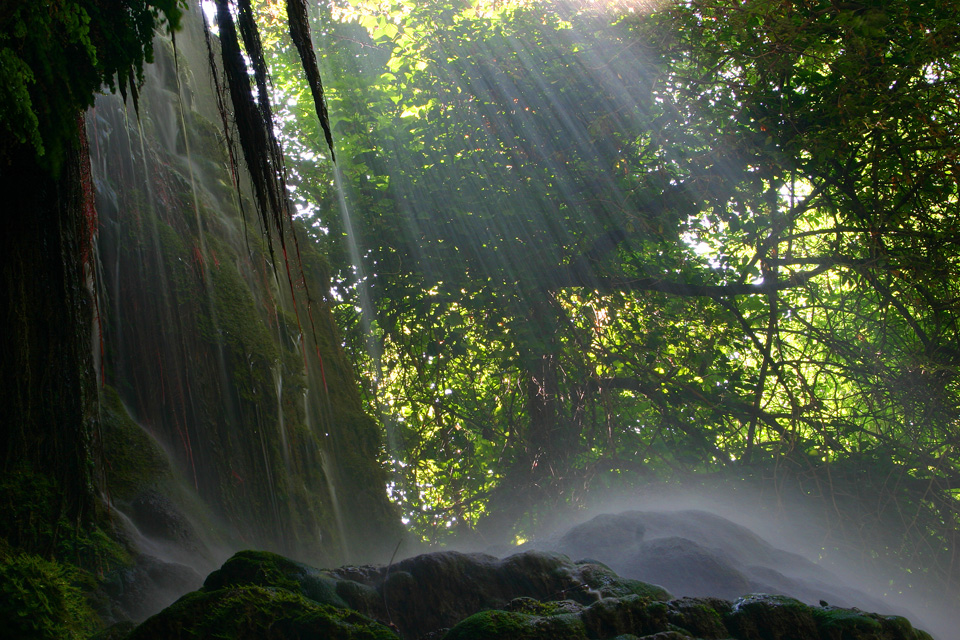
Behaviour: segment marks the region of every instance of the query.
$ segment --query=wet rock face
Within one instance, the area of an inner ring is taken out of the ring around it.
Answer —
[[[107,576],[102,588],[104,594],[110,603],[109,609],[101,612],[103,618],[109,620],[142,620],[162,606],[170,604],[187,589],[195,589],[202,583],[202,577],[193,568],[177,563],[167,562],[148,555],[139,555],[131,566],[115,570]]]
[[[732,600],[751,592],[787,594],[811,605],[824,600],[836,605],[881,610],[885,607],[883,603],[851,588],[845,588],[838,577],[799,555],[774,547],[747,528],[712,513],[696,510],[670,512],[636,511],[600,515],[561,534],[527,546],[556,551],[575,559],[587,558],[604,563],[620,575],[661,585],[674,594],[695,597],[716,597]]]
[[[140,531],[144,535],[176,543],[187,550],[196,551],[200,548],[198,537],[192,525],[177,505],[168,497],[155,490],[145,490],[132,500],[130,504],[130,515]]]
[[[574,564],[560,554],[533,551],[514,555],[502,560],[482,554],[466,554],[447,552],[423,555],[398,563],[378,586],[399,628],[416,636],[439,628],[450,627],[471,614],[486,609],[501,609],[517,598],[529,598],[539,601],[569,600],[587,605],[603,597],[637,594],[670,597],[666,592],[635,581],[623,581],[607,569],[591,564]]]
[[[630,570],[632,575],[643,575],[644,579],[654,583],[668,585],[677,592],[692,596],[713,596],[730,599],[751,591],[751,582],[748,577],[734,567],[725,557],[686,538],[674,536],[643,542],[639,545]]]
[[[120,640],[267,638],[282,640],[309,638],[344,640],[624,640],[931,640],[928,634],[914,629],[906,619],[826,606],[814,607],[788,597],[756,594],[729,601],[710,597],[673,599],[663,588],[620,577],[604,566],[589,562],[577,563],[560,554],[529,550],[501,560],[489,555],[448,552],[421,555],[390,566],[369,566],[322,570],[270,553],[248,551],[237,554],[209,576],[201,589],[187,595],[135,629],[114,628],[101,637]]]
[[[904,618],[865,613],[855,610],[832,608],[817,609],[790,598],[757,594],[732,603],[716,599],[683,599],[666,602],[646,601],[636,596],[603,599],[577,612],[567,612],[551,615],[539,615],[497,610],[481,612],[469,617],[451,629],[443,638],[449,640],[546,640],[550,639],[661,640],[930,640],[929,634],[914,629]]]

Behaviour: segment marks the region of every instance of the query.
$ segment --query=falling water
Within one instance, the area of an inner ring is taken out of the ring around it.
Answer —
[[[281,441],[281,445],[285,469],[290,469],[290,453],[287,435],[282,401],[283,397],[283,373],[278,364],[271,369],[275,385],[277,402],[277,419]]]
[[[327,482],[327,486],[334,517],[340,547],[341,557],[345,558],[350,557],[350,551],[346,529],[343,518],[340,501],[337,492],[337,484],[333,473],[331,472],[332,466],[325,451],[319,448],[320,466]]]
[[[373,393],[381,422],[385,427],[388,458],[395,461],[400,454],[396,435],[379,401],[378,386],[382,378],[381,350],[373,331],[373,320],[375,312],[370,293],[370,283],[365,272],[363,257],[351,208],[347,198],[346,186],[340,166],[335,165],[333,171],[336,196],[341,219],[345,233],[344,240],[347,244],[349,258],[355,273],[358,300],[360,305],[360,322],[366,345],[367,353],[373,362],[374,372],[372,380],[374,386]]]
[[[165,503],[185,512],[206,511],[205,522],[220,522],[227,546],[267,548],[320,565],[346,560],[346,538],[353,554],[373,552],[384,527],[392,526],[376,460],[376,426],[364,417],[326,305],[315,300],[308,315],[303,292],[280,283],[265,240],[256,224],[248,188],[237,191],[223,141],[200,21],[191,11],[174,48],[168,39],[156,40],[156,63],[148,67],[137,114],[117,96],[101,96],[90,120],[90,144],[101,224],[100,289],[105,348],[105,384],[117,391],[135,422],[159,442],[179,477],[187,478],[198,498],[184,502],[172,488]],[[303,258],[286,266],[306,280],[323,277],[322,256],[302,237]],[[147,486],[116,497],[116,507],[136,521],[150,516],[130,510]],[[348,507],[338,504],[338,495],[359,495]],[[167,492],[167,480],[157,479],[149,490]],[[349,456],[349,475],[339,469],[340,456]],[[313,326],[302,328],[298,319],[310,316]],[[310,282],[311,289],[321,290],[325,282]],[[305,362],[304,352],[317,354]]]

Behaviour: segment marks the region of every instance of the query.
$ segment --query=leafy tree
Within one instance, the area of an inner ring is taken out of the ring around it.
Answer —
[[[423,536],[490,523],[544,522],[558,504],[576,504],[587,491],[711,471],[733,477],[772,476],[806,494],[849,495],[840,525],[842,532],[899,531],[900,541],[869,541],[894,553],[914,553],[946,575],[955,575],[957,407],[957,80],[958,26],[947,4],[894,0],[878,4],[717,0],[667,3],[651,13],[619,13],[533,3],[334,3],[315,19],[328,65],[345,71],[330,90],[331,114],[360,269],[337,244],[348,226],[335,215],[334,177],[307,151],[287,156],[304,198],[313,197],[332,252],[340,254],[344,321],[355,320],[356,290],[366,290],[377,310],[371,329],[378,343],[374,356],[364,356],[365,337],[352,343],[396,443],[397,496]],[[281,71],[280,93],[296,95],[298,85]]]

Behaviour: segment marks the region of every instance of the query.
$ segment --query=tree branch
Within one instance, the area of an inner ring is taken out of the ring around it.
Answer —
[[[775,281],[756,284],[744,284],[734,283],[723,285],[709,285],[693,284],[671,281],[660,278],[626,278],[595,276],[584,277],[578,272],[568,272],[566,281],[551,283],[556,286],[591,288],[602,293],[610,293],[620,291],[656,291],[676,296],[722,298],[749,295],[764,295],[801,286],[813,278],[827,271],[841,263],[833,261],[828,261],[813,269],[793,274],[792,276]]]

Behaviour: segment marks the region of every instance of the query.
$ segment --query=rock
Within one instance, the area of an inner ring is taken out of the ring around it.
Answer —
[[[128,620],[139,621],[160,609],[172,603],[183,593],[200,586],[203,578],[193,568],[177,563],[167,562],[149,555],[137,555],[132,566],[119,568],[108,574],[101,588],[110,601],[110,618],[117,621]]]
[[[211,591],[201,590],[188,594],[166,609],[145,621],[132,632],[126,640],[167,640],[171,638],[190,638],[194,640],[221,640],[225,638],[269,638],[273,640],[299,640],[305,638],[323,638],[327,640],[397,640],[397,635],[386,626],[351,610],[321,604],[285,589],[256,586],[227,587]]]
[[[540,601],[556,601],[567,600],[587,606],[601,598],[636,594],[648,598],[670,596],[663,589],[637,581],[621,579],[608,569],[593,564],[575,564],[561,554],[536,551],[523,552],[501,560],[485,554],[470,554],[448,551],[421,555],[393,565],[387,575],[374,581],[371,585],[381,593],[390,618],[406,636],[419,636],[438,628],[452,627],[465,618],[484,609],[501,609],[517,598],[528,598]]]
[[[755,594],[731,603],[717,599],[684,599],[668,602],[650,602],[636,596],[621,598],[606,598],[580,610],[561,609],[556,613],[535,613],[525,606],[508,610],[491,610],[474,614],[452,628],[443,640],[553,640],[557,639],[646,640],[929,640],[929,635],[915,630],[902,618],[886,617],[849,610],[819,610],[787,597]]]
[[[643,576],[645,580],[659,584],[672,591],[691,596],[712,596],[729,599],[735,598],[752,590],[750,580],[727,561],[721,554],[706,548],[689,539],[674,536],[647,541],[639,544],[631,569],[631,575]]]
[[[820,636],[824,640],[844,640],[848,638],[876,638],[884,640],[891,638],[915,638],[919,640],[932,640],[926,632],[914,629],[908,620],[899,616],[883,616],[854,609],[845,609],[828,605],[818,610],[814,608],[812,612],[817,624]]]
[[[818,637],[816,620],[813,615],[812,608],[793,598],[782,596],[772,596],[758,593],[738,599],[734,604],[726,620],[727,627],[735,636],[744,640],[803,640]]]
[[[604,598],[633,595],[649,600],[670,598],[669,593],[657,586],[621,578],[605,567],[588,563],[578,564],[559,554],[536,551],[520,553],[501,560],[485,554],[467,554],[451,551],[426,554],[405,560],[388,567],[346,567],[331,571],[322,571],[269,552],[244,551],[236,554],[205,580],[204,589],[210,591],[230,587],[253,586],[280,588],[322,604],[351,609],[397,627],[407,637],[419,637],[456,624],[472,614],[485,610],[515,608],[514,613],[537,614],[571,612]]]
[[[843,585],[842,581],[828,571],[799,555],[775,547],[748,529],[716,514],[698,510],[673,511],[627,511],[615,514],[603,514],[559,534],[526,544],[522,548],[535,548],[560,552],[575,558],[591,558],[593,562],[602,563],[621,576],[661,585],[673,593],[684,596],[733,599],[748,593],[785,593],[810,604],[823,600],[845,607],[856,606],[880,610],[886,607],[884,603]]]
[[[584,525],[573,527],[559,540],[558,549],[574,558],[595,554],[599,557],[616,557],[621,549],[633,547],[643,542],[646,529],[641,519],[636,518],[631,512],[617,514],[601,514]]]
[[[586,640],[587,636],[581,620],[574,615],[539,616],[517,612],[491,610],[474,614],[450,630],[443,640],[536,640],[543,639]]]
[[[724,619],[730,614],[732,607],[730,602],[717,598],[682,598],[669,602],[667,615],[669,623],[687,630],[695,636],[704,640],[720,640],[729,636],[729,632],[724,624]]]
[[[130,504],[130,516],[142,534],[149,537],[176,543],[185,549],[195,552],[201,547],[198,536],[193,526],[180,509],[173,502],[170,498],[151,488],[137,495]]]
[[[237,554],[208,576],[201,589],[187,595],[125,636],[118,629],[109,640],[152,640],[164,638],[227,639],[238,638],[368,640],[589,640],[931,640],[927,634],[914,630],[906,619],[829,606],[809,606],[793,598],[760,594],[747,595],[733,602],[711,597],[673,599],[662,587],[622,578],[606,567],[595,563],[576,563],[557,553],[527,551],[501,560],[489,555],[448,552],[425,554],[385,567],[345,567],[333,570],[320,570],[272,553],[248,551]]]
[[[608,638],[627,633],[647,635],[666,629],[668,625],[666,605],[662,602],[652,602],[648,599],[634,595],[621,598],[605,598],[593,604],[582,613],[582,618],[592,638]]]

